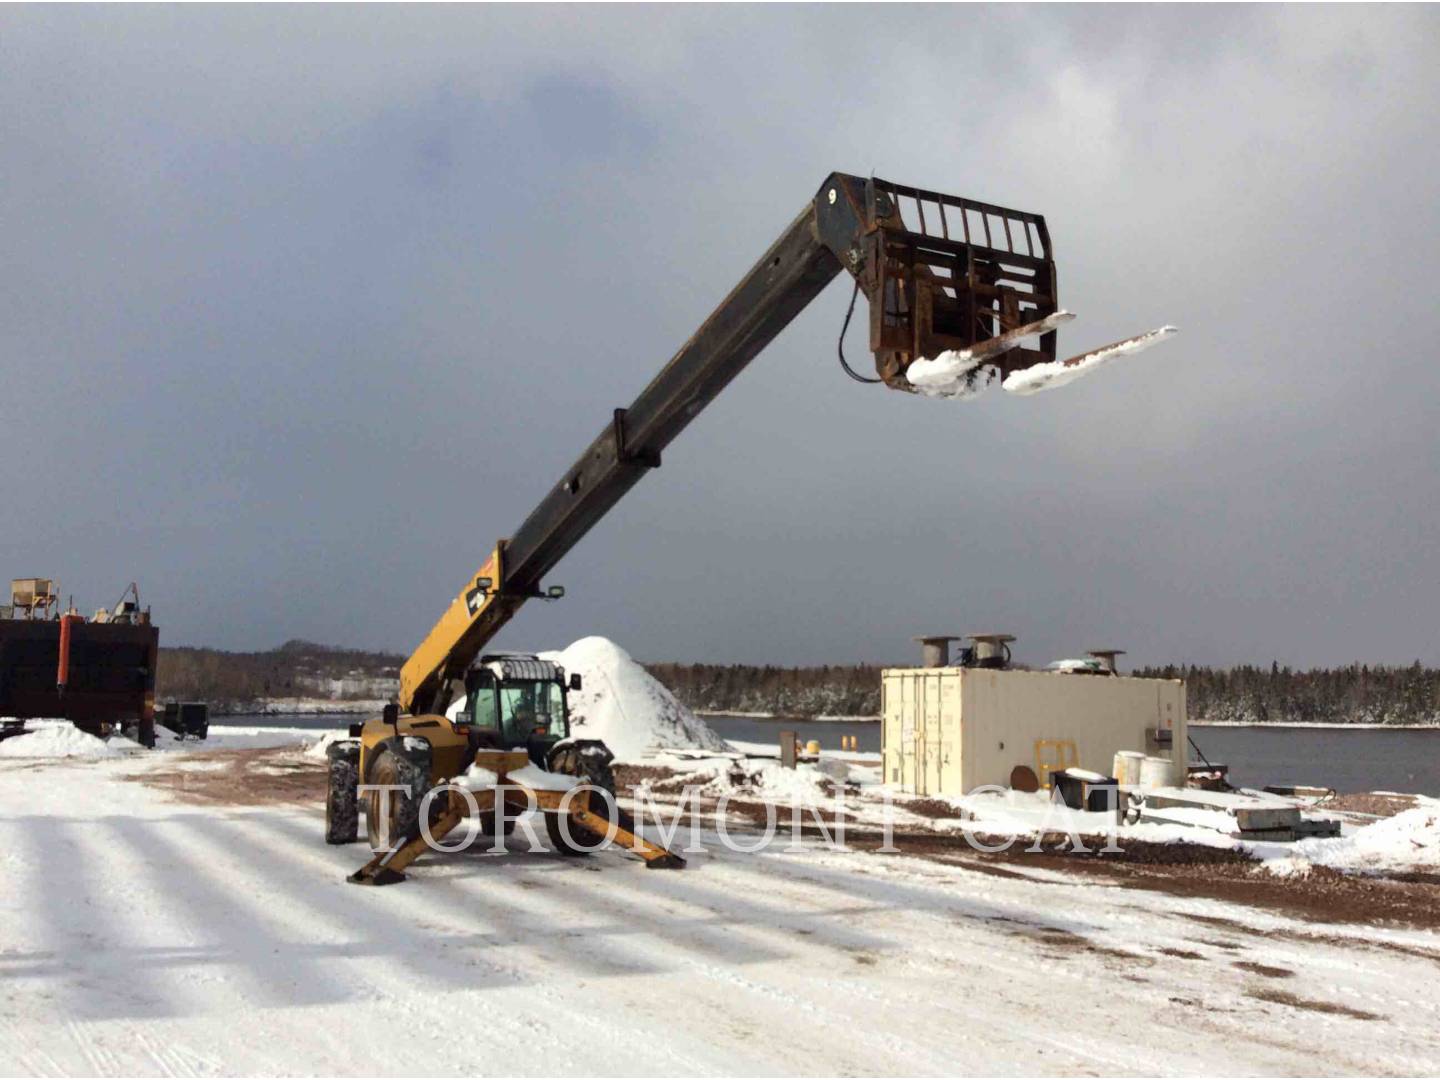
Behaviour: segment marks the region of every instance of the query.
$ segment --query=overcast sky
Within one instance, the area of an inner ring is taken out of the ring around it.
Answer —
[[[1440,15],[1432,8],[842,8],[6,8],[0,12],[0,390],[4,397],[0,490],[0,576],[54,575],[87,611],[136,578],[167,643],[265,649],[292,637],[409,651],[500,537],[509,534],[603,424],[641,389],[835,169],[867,174],[1045,213],[1055,244],[1062,302],[1080,316],[1059,335],[1066,354],[1170,321],[1183,329],[1175,341],[1053,394],[947,403],[854,384],[837,369],[833,349],[851,286],[836,282],[678,440],[655,471],[558,567],[567,599],[525,609],[499,644],[543,649],[601,632],[644,659],[801,663],[911,660],[913,633],[1011,631],[1019,659],[1041,662],[1103,644],[1144,662],[1439,662],[1436,304]]]

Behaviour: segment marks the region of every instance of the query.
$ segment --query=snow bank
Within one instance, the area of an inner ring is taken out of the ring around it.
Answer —
[[[1257,849],[1269,870],[1282,875],[1304,873],[1316,865],[1347,872],[1390,872],[1440,870],[1440,801],[1427,800],[1424,804],[1335,838],[1309,838],[1288,845],[1288,851],[1275,852],[1271,849]]]
[[[615,643],[600,636],[582,638],[563,650],[541,653],[541,658],[555,662],[569,674],[580,673],[583,689],[569,693],[573,737],[602,739],[619,760],[641,760],[651,748],[692,748],[723,751],[730,747]]]
[[[327,731],[313,742],[308,744],[303,751],[303,755],[311,760],[328,761],[328,750],[330,746],[339,741],[349,738],[348,730]]]
[[[655,790],[662,794],[677,794],[687,789],[701,795],[715,798],[727,796],[786,805],[812,805],[832,803],[837,790],[857,782],[856,773],[867,774],[869,770],[857,770],[841,761],[822,761],[816,764],[800,763],[793,769],[784,768],[778,760],[733,757],[690,759],[661,754],[655,760],[678,770],[676,774],[654,783]]]
[[[95,758],[120,757],[124,752],[123,748],[84,732],[67,722],[57,722],[48,724],[26,734],[0,741],[0,758],[15,759]],[[116,740],[132,746],[127,740]]]
[[[1063,386],[1120,357],[1136,354],[1157,344],[1178,331],[1176,327],[1168,325],[1065,361],[1056,361],[1038,364],[1013,372],[1002,382],[1004,391],[1024,396]]]

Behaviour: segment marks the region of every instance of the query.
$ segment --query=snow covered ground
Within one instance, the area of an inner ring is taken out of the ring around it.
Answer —
[[[730,797],[750,812],[709,816],[674,840],[690,861],[683,871],[653,871],[615,850],[580,861],[526,848],[423,857],[399,886],[365,890],[343,880],[368,857],[365,847],[323,844],[323,740],[315,730],[215,727],[204,744],[162,738],[156,754],[52,724],[0,744],[0,1074],[382,1074],[705,1075],[1194,1073],[1434,1073],[1440,1070],[1440,936],[1424,916],[1381,926],[1289,905],[1252,906],[1174,882],[1151,888],[1148,865],[1129,877],[1062,868],[1054,857],[954,858],[958,830],[1030,836],[1049,813],[1042,798],[1015,794],[898,802],[894,825],[933,839],[893,855],[786,834],[760,850],[728,850],[717,829],[726,821],[740,847],[754,847],[754,807],[795,802],[825,812],[841,790],[861,829],[879,822],[878,754],[825,754],[793,771],[780,768],[772,745],[725,744],[612,643],[591,637],[554,656],[584,679],[576,735],[603,738],[653,778],[658,806],[689,782],[714,806]],[[1414,809],[1332,840],[1286,845],[1262,866],[1225,854],[1232,883],[1311,891],[1311,873],[1438,870],[1437,802],[1422,800]],[[1205,829],[1141,825],[1121,835],[1158,844],[1201,839]],[[1361,889],[1405,888],[1428,904],[1428,886],[1375,880]],[[1211,831],[1215,848],[1236,843]]]
[[[709,842],[682,872],[651,871],[615,852],[577,861],[530,853],[426,857],[400,886],[369,890],[344,883],[364,850],[322,844],[320,805],[201,806],[125,777],[245,753],[188,744],[163,754],[0,760],[0,905],[0,1071],[9,1074],[476,1074],[1433,1073],[1440,1069],[1440,937],[1429,931],[1307,921],[1230,903],[1165,894],[1010,861],[999,869],[805,846],[744,855]]]

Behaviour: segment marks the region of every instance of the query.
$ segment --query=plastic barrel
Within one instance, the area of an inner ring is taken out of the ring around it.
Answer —
[[[1176,772],[1174,764],[1169,757],[1146,756],[1141,763],[1140,776],[1140,787],[1151,788],[1176,786]]]

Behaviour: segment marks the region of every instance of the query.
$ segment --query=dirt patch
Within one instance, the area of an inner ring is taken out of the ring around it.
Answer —
[[[1247,996],[1255,999],[1284,1005],[1299,1009],[1333,1015],[1339,1015],[1361,1020],[1377,1020],[1382,1019],[1381,1015],[1332,1002],[1303,998],[1285,991],[1268,988],[1261,988],[1247,992]]]
[[[1244,947],[1241,943],[1212,938],[1191,938],[1186,940],[1220,949],[1234,952],[1237,951],[1243,951]]]
[[[1418,804],[1414,795],[1390,795],[1371,793],[1353,793],[1333,796],[1323,801],[1317,808],[1322,811],[1338,811],[1374,815],[1380,817],[1389,817],[1411,808]]]
[[[1228,918],[1180,912],[1181,917],[1199,924],[1251,936],[1267,936],[1267,932]]]
[[[128,775],[125,779],[163,790],[183,802],[211,805],[219,803],[237,805],[308,804],[323,803],[326,795],[327,773],[326,763],[298,757],[294,748],[201,751],[185,755],[186,763],[195,767],[147,771]]]
[[[1240,851],[1183,844],[1159,844],[1125,840],[1117,852],[1098,851],[1100,837],[1089,852],[1071,851],[1063,837],[1043,838],[1039,851],[1027,850],[1033,843],[1017,842],[1004,851],[984,852],[971,847],[964,836],[897,834],[892,841],[901,854],[977,870],[984,866],[1025,866],[1105,879],[1122,887],[1145,889],[1190,898],[1215,899],[1271,911],[1312,922],[1399,926],[1440,929],[1440,887],[1437,883],[1347,875],[1317,866],[1300,881],[1274,876]],[[1267,933],[1231,920],[1187,914],[1195,922],[1250,936]],[[877,849],[883,841],[846,833],[846,842],[855,847]],[[991,847],[1002,838],[976,837]]]
[[[1121,961],[1128,966],[1150,966],[1155,962],[1153,958],[1099,944],[1084,935],[1066,928],[1029,923],[1005,917],[989,920],[1002,925],[1005,932],[1013,936],[1025,938],[1047,948],[1051,955],[1062,958],[1082,953]]]
[[[921,798],[895,802],[896,808],[923,817],[936,820],[952,819],[973,820],[973,814],[941,800]]]
[[[1317,942],[1342,948],[1360,948],[1393,953],[1440,964],[1440,950],[1375,938],[1358,939],[1335,934],[1296,931],[1287,929],[1279,929],[1270,932],[1267,936],[1308,943]]]
[[[1164,955],[1176,958],[1188,960],[1203,960],[1206,958],[1200,953],[1183,949],[1168,947],[1163,947],[1158,951]]]
[[[1295,972],[1290,969],[1248,961],[1233,961],[1232,966],[1241,970],[1268,978],[1289,978],[1294,976]]]
[[[654,785],[673,778],[678,775],[677,770],[667,767],[617,763],[613,767],[618,796],[634,798],[636,787],[644,784]]]

